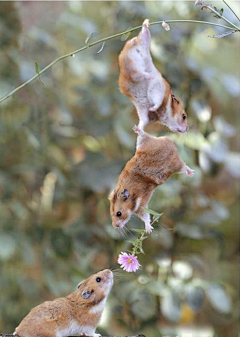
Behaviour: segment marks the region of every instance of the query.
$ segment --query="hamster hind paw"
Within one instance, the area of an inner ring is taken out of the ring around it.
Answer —
[[[145,19],[142,25],[143,26],[147,27],[148,29],[150,26],[149,19]]]

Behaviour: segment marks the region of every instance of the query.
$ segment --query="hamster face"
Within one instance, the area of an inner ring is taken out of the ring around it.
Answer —
[[[88,279],[84,280],[80,283],[79,282],[78,288],[81,292],[81,295],[83,299],[85,299],[90,302],[97,303],[103,299],[107,297],[113,285],[113,274],[110,269],[106,269],[104,270],[99,272],[89,277]]]
[[[188,130],[187,115],[184,109],[180,100],[178,99],[173,95],[172,94],[171,100],[172,116],[170,121],[169,119],[169,123],[168,125],[172,132],[179,132],[183,133],[187,131]]]
[[[110,195],[109,197],[110,203],[110,212],[112,220],[112,226],[116,228],[123,228],[125,225],[129,220],[134,210],[134,202],[129,193],[128,190],[124,189],[124,190],[118,192],[114,190]]]

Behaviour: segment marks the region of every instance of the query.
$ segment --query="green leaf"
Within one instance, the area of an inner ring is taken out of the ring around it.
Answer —
[[[125,31],[127,32],[123,33],[123,35],[121,37],[121,41],[126,41],[130,35],[131,34],[131,30],[134,28],[130,27]]]
[[[35,60],[34,65],[35,63],[35,69],[36,73],[40,76],[39,71],[39,67],[37,62]]]
[[[148,213],[157,217],[161,217],[163,213],[159,213],[150,209],[143,207],[141,208]]]
[[[39,67],[37,62],[35,60],[34,64],[35,66],[35,70],[39,77],[39,78],[43,85],[44,85],[44,83],[41,78],[40,75]]]
[[[141,234],[146,231],[142,229],[137,229],[133,228],[133,229],[130,230],[137,233],[141,233]]]
[[[233,31],[228,31],[222,34],[218,35],[208,35],[208,37],[213,38],[222,38],[230,35],[237,32],[237,30],[235,31],[231,30]]]
[[[101,53],[105,45],[105,43],[104,41],[101,47],[97,52],[97,54]]]
[[[93,32],[87,36],[85,40],[85,44],[88,45],[89,45],[89,41],[95,36],[98,34],[97,32]]]

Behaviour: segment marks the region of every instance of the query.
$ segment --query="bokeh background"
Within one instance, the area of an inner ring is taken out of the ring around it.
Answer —
[[[99,54],[100,44],[59,62],[34,82],[0,104],[0,332],[11,333],[32,307],[44,301],[71,293],[82,279],[103,268],[118,269],[117,257],[120,252],[129,249],[136,234],[129,231],[125,237],[111,226],[108,196],[126,162],[134,153],[136,137],[131,126],[137,122],[137,116],[133,106],[127,98],[120,94],[118,87],[118,55],[124,44],[124,39],[116,38],[107,42]],[[173,135],[159,125],[149,125],[147,130],[156,135],[168,134],[174,139],[185,162],[197,172],[193,179],[177,174],[156,190],[149,207],[164,214],[152,233],[144,242],[145,255],[138,256],[142,267],[136,274],[119,273],[108,301],[98,332],[103,334],[128,335],[141,332],[149,336],[234,337],[238,335],[238,323],[239,177],[240,173],[239,140],[239,33],[220,39],[214,39],[207,36],[222,33],[224,29],[190,23],[173,23],[168,33],[159,24],[151,27],[152,38],[151,51],[156,65],[171,84],[175,95],[181,97],[188,112],[190,129],[186,135]],[[192,19],[223,23],[208,12],[195,5],[193,1],[125,2],[4,2],[0,3],[0,96],[3,96],[35,74],[34,61],[42,68],[56,58],[84,46],[86,37],[96,32],[91,42],[141,24],[146,17],[153,21],[167,19]],[[213,2],[219,9],[224,7],[224,15],[237,24],[236,19],[222,2]],[[133,217],[127,228],[143,228],[143,222]],[[230,5],[239,13],[238,3],[229,1]]]

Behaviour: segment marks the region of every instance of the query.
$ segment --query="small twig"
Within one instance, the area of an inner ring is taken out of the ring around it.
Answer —
[[[225,0],[223,0],[224,4],[228,7],[238,20],[240,23],[240,19],[233,9],[231,8]]]
[[[120,33],[118,33],[113,35],[88,44],[85,46],[81,48],[57,58],[53,61],[31,78],[22,84],[0,99],[0,103],[8,98],[18,91],[26,86],[33,81],[50,68],[57,63],[62,60],[68,57],[70,57],[86,49],[95,45],[115,38],[121,36],[127,32],[132,32],[141,28],[143,26],[138,26],[133,28],[132,28]],[[186,20],[165,20],[166,23],[179,23],[183,22],[188,23],[194,23],[205,24],[209,25],[216,26],[232,30],[236,30],[236,27],[239,32],[240,30],[238,27],[234,25],[235,28],[215,23],[207,22],[208,21]],[[157,21],[152,23],[151,24],[151,25],[162,24],[163,21]],[[232,25],[234,24],[229,23]]]
[[[210,6],[208,5],[206,5],[202,6],[207,8],[214,13],[220,18],[222,19],[233,27],[238,31],[240,31],[240,27],[237,26],[230,21],[222,15],[217,11]]]

